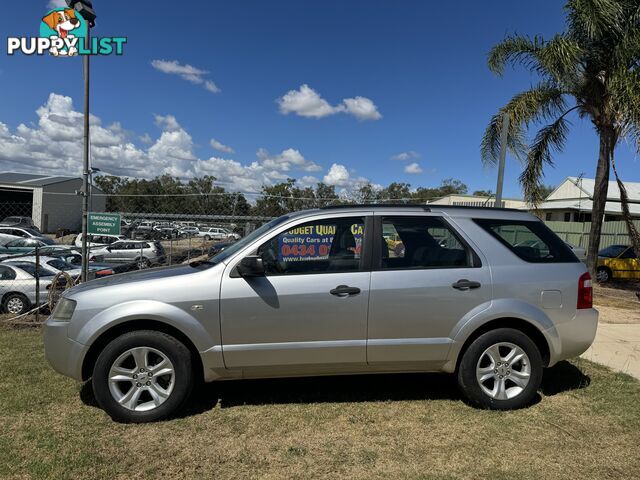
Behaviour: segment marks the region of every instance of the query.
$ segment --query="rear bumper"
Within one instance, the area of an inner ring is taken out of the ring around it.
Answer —
[[[82,363],[88,348],[85,346],[68,338],[67,333],[68,322],[59,322],[55,321],[50,317],[44,325],[43,334],[45,357],[49,364],[59,373],[77,380],[82,380]]]
[[[555,352],[551,352],[550,367],[559,361],[579,356],[587,350],[594,341],[597,329],[599,312],[595,309],[590,309],[581,309],[576,311],[576,315],[570,321],[557,324],[555,327],[559,341],[559,348]]]

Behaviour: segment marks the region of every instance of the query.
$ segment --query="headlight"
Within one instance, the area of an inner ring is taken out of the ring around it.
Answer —
[[[55,307],[52,314],[52,318],[59,321],[69,321],[73,314],[76,307],[76,301],[62,297],[59,301]]]

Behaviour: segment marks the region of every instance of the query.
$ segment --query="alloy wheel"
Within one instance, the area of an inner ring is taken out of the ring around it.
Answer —
[[[110,369],[108,383],[111,394],[116,401],[126,409],[140,412],[152,410],[160,406],[171,396],[175,383],[175,370],[173,364],[165,354],[155,348],[147,347],[136,347],[126,351],[115,360]]]
[[[514,398],[521,394],[528,384],[531,376],[531,364],[529,358],[523,349],[517,345],[509,342],[499,342],[486,349],[480,357],[476,367],[476,378],[483,392],[490,397],[497,400],[506,400]]]

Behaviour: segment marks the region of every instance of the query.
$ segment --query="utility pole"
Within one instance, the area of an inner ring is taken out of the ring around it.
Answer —
[[[81,282],[87,281],[88,265],[87,234],[90,190],[89,183],[89,178],[90,122],[90,54],[85,54],[83,59],[84,81],[84,131],[83,138],[84,142],[83,151],[83,173],[82,202],[82,247]],[[92,1],[87,0],[66,0],[67,5],[80,14],[87,24],[87,31],[85,49],[91,49],[91,29],[95,24],[96,15],[93,9]]]
[[[507,142],[509,123],[509,116],[506,112],[503,114],[501,134],[500,138],[501,144],[498,169],[498,176],[495,199],[495,208],[502,208],[502,202],[503,188],[505,164],[506,160]]]

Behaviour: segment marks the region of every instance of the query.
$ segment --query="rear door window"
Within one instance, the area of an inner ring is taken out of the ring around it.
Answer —
[[[579,261],[570,248],[554,233],[540,221],[522,221],[487,219],[474,219],[475,222],[521,259],[531,263],[574,263]]]
[[[399,216],[397,217],[383,217],[382,222],[382,249],[381,268],[385,270],[435,268],[460,268],[472,266],[472,258],[470,250],[465,246],[454,232],[439,218],[427,216]]]

